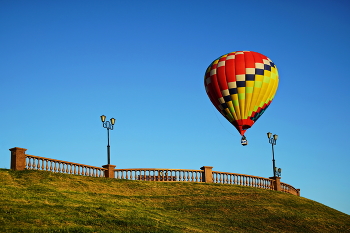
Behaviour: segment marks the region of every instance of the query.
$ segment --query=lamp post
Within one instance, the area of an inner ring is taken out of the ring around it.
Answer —
[[[281,176],[281,172],[282,170],[281,168],[277,168],[275,165],[274,150],[274,145],[276,145],[276,140],[277,142],[278,135],[274,134],[273,136],[272,133],[268,132],[267,135],[267,136],[269,140],[269,142],[272,146],[272,151],[273,161],[272,159],[273,165],[273,175],[274,177],[278,177]]]
[[[106,116],[103,115],[100,117],[103,124],[103,127],[107,129],[108,141],[107,148],[108,164],[109,166],[110,162],[110,153],[109,136],[109,130],[113,130],[113,127],[115,123],[115,119],[113,118],[110,119],[110,121],[106,121]]]

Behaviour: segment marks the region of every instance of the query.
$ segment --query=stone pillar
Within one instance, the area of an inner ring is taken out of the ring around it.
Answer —
[[[212,168],[214,167],[208,166],[204,166],[200,168],[200,169],[204,171],[203,174],[202,178],[202,182],[208,183],[212,183],[213,182],[212,173]]]
[[[297,191],[297,196],[301,197],[300,196],[300,189],[296,189]]]
[[[27,149],[16,147],[9,149],[11,152],[11,169],[14,170],[25,170],[25,166],[26,160],[25,152]]]
[[[281,182],[280,181],[281,177],[268,177],[271,179],[275,181],[274,184],[274,190],[279,191],[281,191]]]
[[[115,175],[114,170],[116,166],[117,165],[113,165],[107,164],[109,165],[104,165],[101,167],[108,169],[106,170],[105,171],[105,177],[108,178],[115,178]]]

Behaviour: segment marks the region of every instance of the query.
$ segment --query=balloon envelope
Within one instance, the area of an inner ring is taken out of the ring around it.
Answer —
[[[278,87],[279,79],[277,68],[275,64],[267,57],[259,53],[250,51],[236,51],[224,55],[213,61],[207,69],[204,78],[204,82],[207,93],[212,103],[223,116],[233,125],[234,125],[241,135],[244,135],[247,129],[253,125],[264,112],[271,103],[274,97]]]

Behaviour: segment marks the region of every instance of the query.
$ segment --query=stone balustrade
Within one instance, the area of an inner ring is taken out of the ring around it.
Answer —
[[[274,179],[270,179],[256,176],[241,174],[234,173],[220,172],[214,171],[213,174],[213,183],[230,184],[239,185],[253,187],[273,190],[275,181]]]
[[[197,170],[175,169],[171,169],[141,168],[134,168],[130,169],[114,169],[115,174],[115,178],[120,179],[136,180],[155,181],[171,181],[192,182],[202,182],[202,176],[203,170]]]
[[[297,189],[288,184],[280,182],[280,177],[275,177],[265,178],[256,176],[241,174],[215,171],[211,171],[213,167],[207,166],[200,167],[200,170],[178,169],[141,168],[121,169],[115,169],[116,166],[108,164],[101,167],[98,167],[58,160],[48,158],[25,154],[27,149],[15,147],[10,149],[11,153],[11,170],[39,170],[86,176],[113,178],[132,180],[170,182],[200,182],[247,186],[257,188],[267,189],[285,192],[295,195],[300,196],[300,189]]]

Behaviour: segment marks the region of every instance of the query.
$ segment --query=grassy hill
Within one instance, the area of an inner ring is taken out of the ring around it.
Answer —
[[[230,185],[198,183],[133,181],[101,178],[96,178],[54,173],[42,171],[15,171],[0,169],[0,232],[7,232],[350,232],[350,216],[314,201],[305,198],[279,192],[248,187]]]

